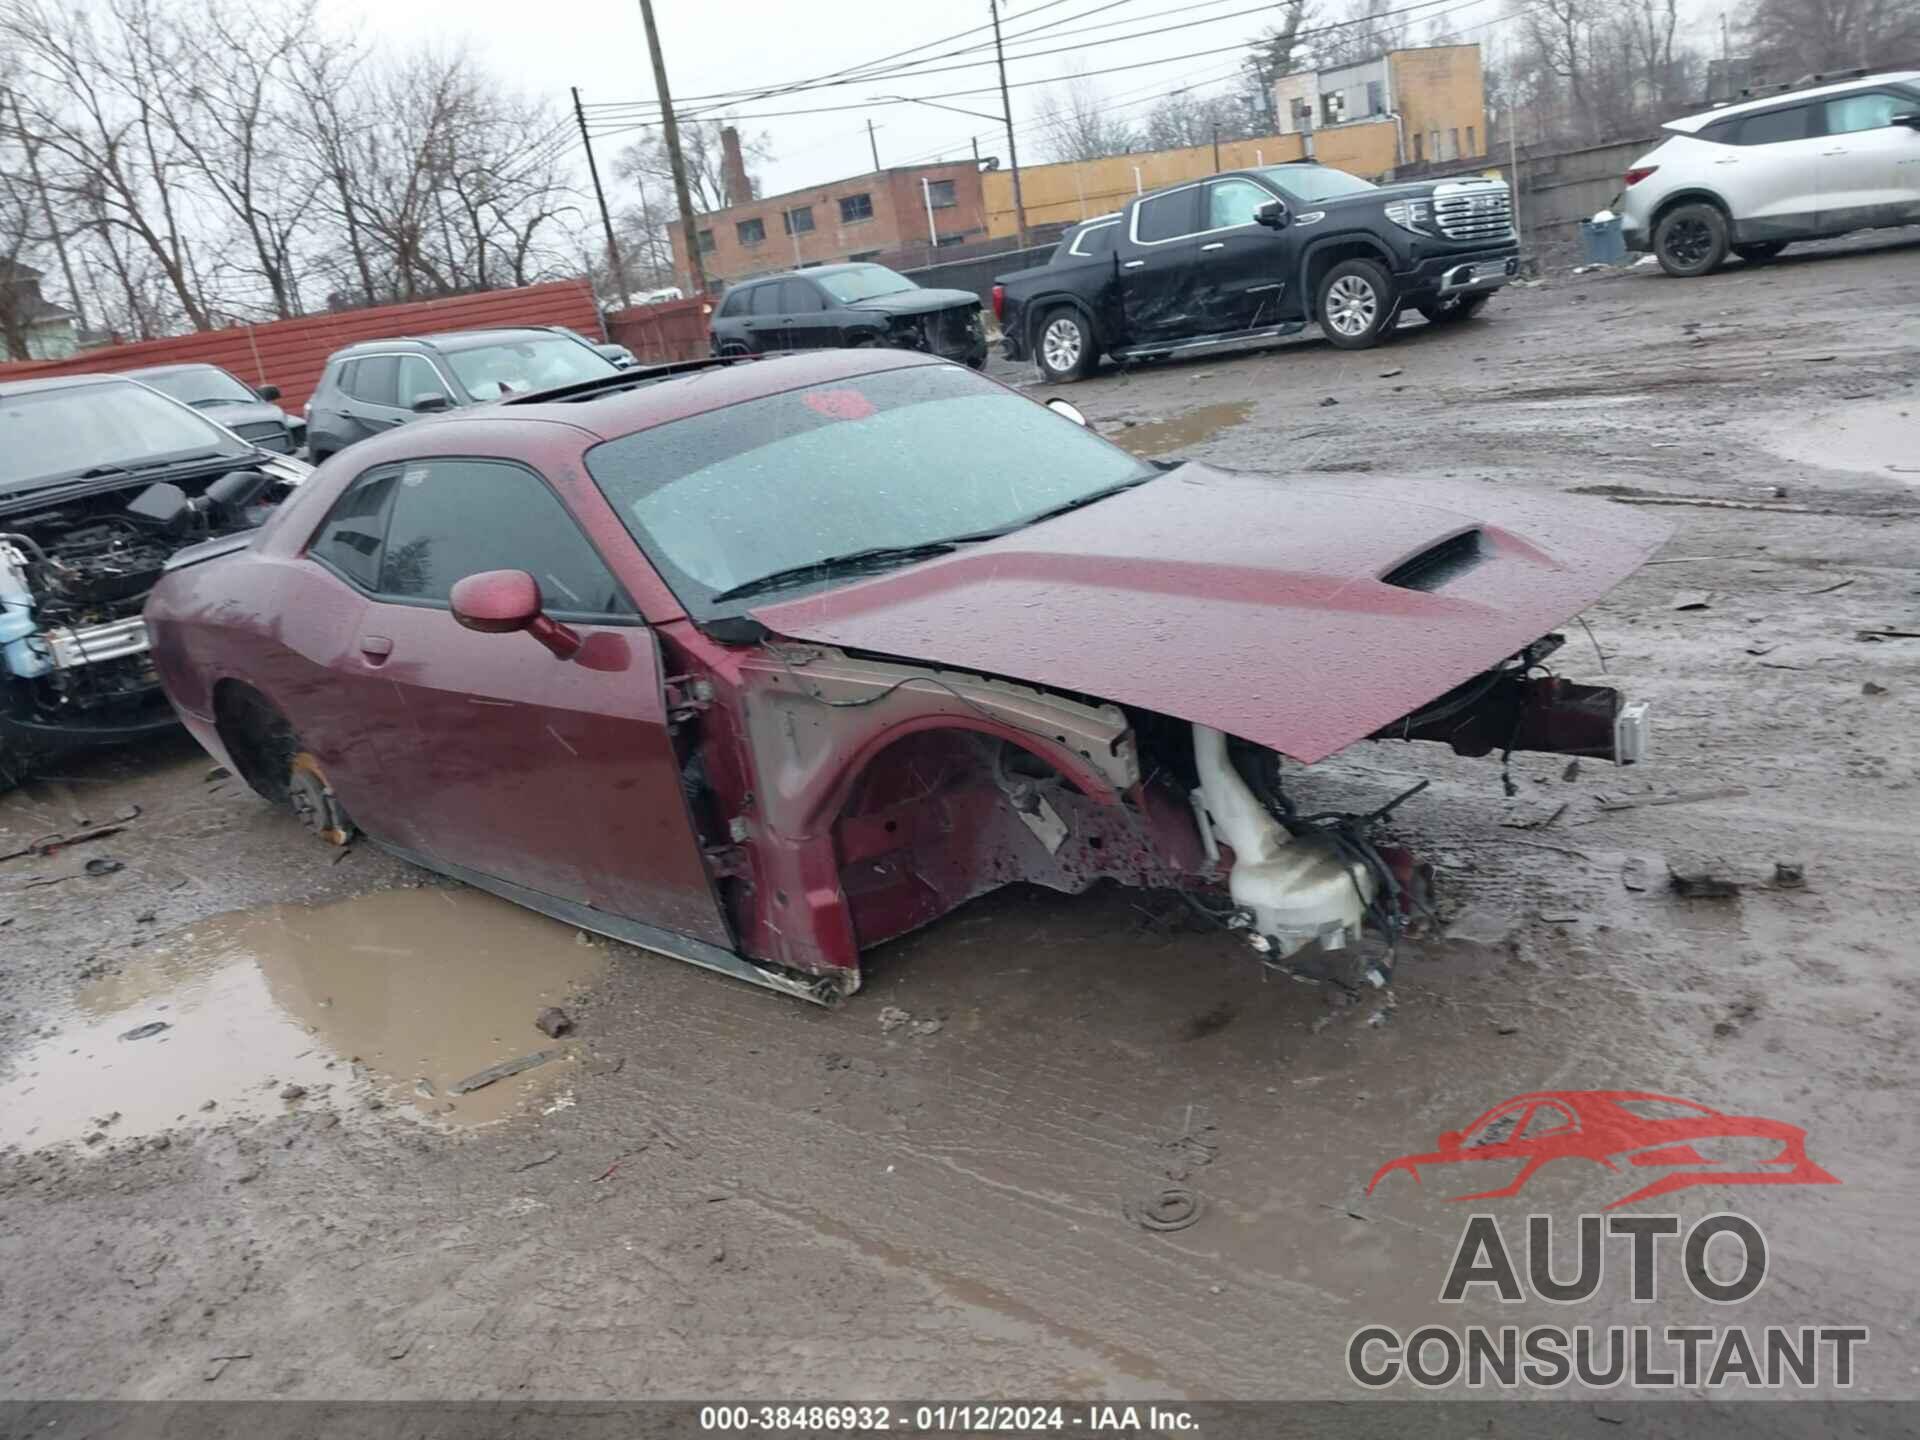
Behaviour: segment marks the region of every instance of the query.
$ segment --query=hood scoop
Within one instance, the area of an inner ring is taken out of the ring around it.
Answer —
[[[1488,552],[1483,532],[1476,527],[1453,536],[1403,561],[1380,577],[1381,583],[1407,590],[1434,593],[1478,567]]]

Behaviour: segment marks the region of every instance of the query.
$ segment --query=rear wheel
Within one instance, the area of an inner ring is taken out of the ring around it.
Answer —
[[[1390,276],[1380,264],[1368,259],[1348,259],[1333,266],[1321,281],[1314,315],[1327,339],[1338,348],[1357,349],[1374,346],[1391,331],[1398,321],[1398,302]]]
[[[1047,312],[1038,323],[1035,362],[1042,379],[1054,383],[1071,383],[1091,375],[1098,358],[1090,328],[1084,316],[1074,308],[1062,306]]]
[[[1785,241],[1767,241],[1732,246],[1733,253],[1748,264],[1758,264],[1771,260],[1783,252],[1789,242]]]
[[[1417,308],[1430,324],[1454,324],[1472,319],[1483,309],[1491,298],[1490,291],[1420,304]]]
[[[1709,273],[1721,264],[1729,252],[1729,240],[1726,216],[1714,205],[1704,201],[1681,204],[1663,216],[1654,232],[1654,251],[1662,267],[1668,274],[1681,278],[1692,278]]]

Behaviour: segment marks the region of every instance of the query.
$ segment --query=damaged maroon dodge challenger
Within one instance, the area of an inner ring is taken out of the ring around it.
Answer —
[[[1634,570],[1667,533],[1663,524],[1603,503],[1424,482],[1416,493],[1143,462],[1056,412],[959,365],[869,349],[636,370],[404,427],[331,460],[259,530],[177,553],[146,609],[158,671],[179,714],[211,753],[336,845],[357,831],[406,858],[588,929],[826,1004],[858,989],[861,952],[1011,881],[1078,893],[1098,880],[1182,891],[1276,966],[1380,952],[1355,979],[1385,980],[1390,941],[1421,905],[1427,867],[1377,836],[1383,814],[1305,814],[1282,782],[1282,759],[1307,767],[1364,738],[1443,742],[1469,756],[1528,749],[1632,762],[1645,741],[1645,708],[1544,670],[1564,623]]]

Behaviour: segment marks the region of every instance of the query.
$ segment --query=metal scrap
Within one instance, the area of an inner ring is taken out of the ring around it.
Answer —
[[[564,1053],[561,1049],[555,1048],[535,1052],[502,1062],[459,1080],[447,1088],[452,1095],[466,1094],[549,1062]]]
[[[1644,807],[1680,804],[1723,798],[1733,798],[1747,795],[1749,791],[1745,786],[1729,786],[1710,789],[1616,801],[1601,801],[1598,805],[1599,810],[1612,812]]]
[[[1149,1196],[1128,1203],[1123,1208],[1127,1218],[1148,1231],[1171,1232],[1185,1229],[1197,1222],[1204,1208],[1198,1195],[1184,1187],[1168,1186]]]

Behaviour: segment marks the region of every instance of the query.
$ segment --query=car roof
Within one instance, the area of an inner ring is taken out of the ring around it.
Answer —
[[[1898,71],[1852,77],[1829,84],[1796,89],[1784,89],[1774,94],[1720,106],[1665,122],[1664,129],[1692,134],[1716,121],[1729,117],[1762,111],[1888,84],[1912,84],[1920,82],[1920,71]]]
[[[426,351],[456,351],[491,344],[540,339],[552,335],[558,327],[529,326],[477,330],[440,332],[423,336],[405,336],[359,341],[335,351],[330,359],[411,347]]]
[[[9,396],[93,385],[134,383],[125,374],[83,373],[8,381],[0,380],[0,399]]]
[[[121,373],[133,376],[152,376],[177,373],[196,370],[214,370],[224,374],[230,373],[223,368],[210,362],[184,362],[164,365],[141,367]]]
[[[415,432],[438,426],[517,418],[565,424],[605,440],[638,432],[661,424],[812,385],[869,374],[952,363],[924,353],[875,349],[812,351],[689,368],[649,381],[658,370],[637,369],[621,372],[632,381],[575,398],[527,399],[460,409],[403,428]]]

